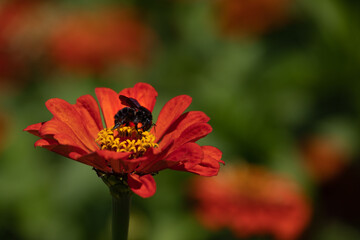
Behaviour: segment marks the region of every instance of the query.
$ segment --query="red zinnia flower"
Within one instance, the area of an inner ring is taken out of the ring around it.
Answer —
[[[218,13],[219,24],[222,30],[226,35],[235,36],[249,36],[258,35],[266,32],[273,28],[283,24],[289,14],[291,0],[220,0],[216,2],[216,10]]]
[[[39,61],[44,51],[45,40],[47,33],[51,28],[52,18],[48,17],[52,15],[46,5],[43,1],[28,1],[14,0],[12,1],[1,1],[0,4],[0,81],[6,80],[6,84],[14,84],[14,80],[19,80],[29,72],[33,66],[34,62]]]
[[[287,179],[269,172],[262,168],[251,166],[246,167],[242,166],[228,169],[217,177],[212,179],[205,179],[195,178],[192,185],[193,187],[191,195],[196,201],[196,213],[201,223],[205,226],[213,230],[217,230],[224,227],[231,229],[235,235],[242,238],[257,235],[271,235],[280,240],[287,240],[296,239],[300,234],[308,222],[310,217],[310,207],[305,197],[295,183]]]
[[[154,34],[150,27],[145,24],[134,10],[123,8],[111,8],[113,9],[104,8],[94,12],[86,10],[65,15],[63,20],[57,24],[53,33],[49,39],[50,54],[56,64],[67,69],[81,71],[100,72],[115,64],[129,64],[139,66],[143,65],[147,61],[154,38]]]
[[[118,95],[122,95],[136,99],[141,105],[152,112],[156,101],[157,93],[151,85],[144,83],[138,83],[134,87],[122,90],[119,94],[108,88],[96,88],[95,92],[101,108],[91,95],[86,95],[78,98],[76,104],[72,105],[61,99],[54,98],[47,101],[46,106],[53,115],[52,119],[46,122],[38,123],[29,126],[24,130],[42,138],[34,144],[72,159],[94,167],[100,176],[114,176],[134,192],[142,197],[150,197],[156,192],[156,186],[152,174],[167,168],[195,173],[204,176],[212,176],[217,175],[222,153],[217,148],[210,146],[200,146],[195,142],[210,133],[212,129],[208,123],[209,119],[203,112],[197,111],[183,112],[191,104],[191,97],[184,95],[177,96],[166,103],[160,113],[156,122],[156,131],[153,127],[150,131],[136,130],[134,126],[121,126],[113,131],[114,123],[114,115],[121,109],[128,106],[122,105]],[[100,110],[101,109],[105,122],[105,129],[101,119]]]
[[[338,175],[344,170],[349,163],[351,158],[349,152],[339,140],[332,137],[323,135],[313,135],[308,137],[301,142],[300,150],[305,166],[308,171],[310,175],[315,181],[320,183],[325,182],[336,177]]]

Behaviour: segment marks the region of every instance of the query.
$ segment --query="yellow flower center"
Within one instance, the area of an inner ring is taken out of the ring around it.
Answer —
[[[109,128],[105,128],[99,132],[96,141],[102,150],[109,150],[119,152],[130,152],[134,153],[130,155],[130,158],[134,158],[142,156],[148,148],[153,147],[158,147],[158,145],[155,141],[155,136],[150,133],[151,132],[143,131],[140,129],[137,130],[133,127],[127,126],[123,126],[113,130]]]

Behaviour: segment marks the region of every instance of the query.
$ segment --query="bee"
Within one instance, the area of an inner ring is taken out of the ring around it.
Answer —
[[[119,98],[122,104],[129,107],[125,107],[120,110],[115,114],[114,118],[114,122],[115,126],[112,128],[115,129],[123,125],[128,126],[132,122],[135,126],[136,130],[141,129],[142,131],[146,131],[150,129],[154,125],[152,122],[152,113],[146,108],[140,105],[138,101],[136,99],[124,96],[125,95],[120,95]],[[140,122],[141,124],[140,128],[137,127]]]

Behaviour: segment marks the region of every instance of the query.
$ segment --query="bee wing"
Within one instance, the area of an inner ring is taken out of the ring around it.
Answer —
[[[121,102],[123,105],[138,109],[141,107],[141,106],[136,99],[127,97],[123,95],[120,95],[119,98]]]

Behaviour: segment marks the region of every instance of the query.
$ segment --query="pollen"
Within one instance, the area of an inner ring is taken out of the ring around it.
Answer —
[[[150,132],[139,129],[138,130],[133,127],[127,126],[123,126],[115,129],[107,128],[100,131],[96,140],[95,140],[99,146],[103,150],[109,150],[117,152],[130,152],[134,153],[130,155],[130,158],[136,158],[141,156],[145,153],[148,148],[155,148],[159,146],[155,141],[155,136],[150,133]]]

